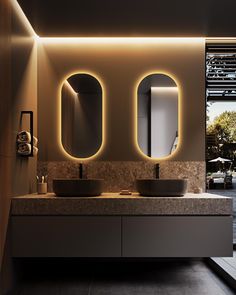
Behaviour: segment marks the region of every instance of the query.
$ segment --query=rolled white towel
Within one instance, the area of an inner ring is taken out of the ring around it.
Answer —
[[[30,155],[31,153],[31,145],[28,143],[20,143],[19,145],[18,143],[17,152],[19,155]]]
[[[38,141],[38,140],[34,135],[33,137],[33,146],[37,147]]]
[[[33,147],[33,156],[36,156],[38,153],[38,148],[34,146]]]
[[[27,131],[22,131],[18,133],[17,136],[17,142],[20,143],[30,143],[31,141],[31,134]]]

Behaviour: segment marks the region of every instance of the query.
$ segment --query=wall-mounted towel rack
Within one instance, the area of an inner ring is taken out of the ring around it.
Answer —
[[[21,111],[21,121],[24,115],[29,115],[30,117],[30,127],[31,143],[30,141],[31,149],[31,153],[28,155],[21,155],[19,156],[26,157],[33,157],[33,111]]]

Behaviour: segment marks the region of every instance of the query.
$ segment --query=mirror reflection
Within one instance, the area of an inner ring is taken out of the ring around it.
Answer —
[[[176,150],[178,143],[178,89],[174,80],[168,76],[163,74],[151,74],[143,79],[139,85],[138,90],[138,144],[143,153],[152,158],[162,158],[172,154]]]
[[[74,74],[64,81],[61,92],[61,136],[63,146],[67,153],[78,158],[88,158],[95,154],[99,149],[102,143],[102,88],[98,80],[94,77],[88,74]]]

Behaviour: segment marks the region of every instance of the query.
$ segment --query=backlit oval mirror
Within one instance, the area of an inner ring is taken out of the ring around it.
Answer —
[[[163,74],[151,74],[143,79],[140,83],[138,87],[138,143],[140,148],[144,154],[152,158],[162,158],[171,155],[176,150],[178,143],[178,89],[174,80],[168,76]]]
[[[77,158],[87,158],[92,156],[97,153],[102,143],[102,94],[102,88],[98,80],[91,75],[84,73],[79,73],[71,76],[64,81],[61,91],[61,134],[62,144],[66,152]]]

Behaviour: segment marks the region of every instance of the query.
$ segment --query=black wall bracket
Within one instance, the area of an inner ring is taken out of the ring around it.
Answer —
[[[21,111],[21,119],[20,117],[21,121],[24,115],[29,115],[30,117],[30,127],[31,143],[30,141],[31,149],[31,153],[27,155],[21,155],[19,156],[26,157],[33,157],[33,111]]]

